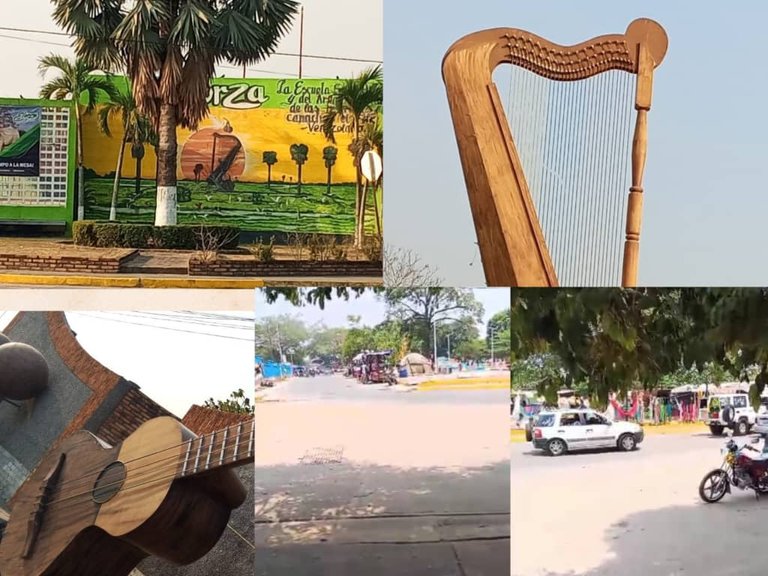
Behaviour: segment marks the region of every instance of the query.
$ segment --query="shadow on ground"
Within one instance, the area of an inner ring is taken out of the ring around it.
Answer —
[[[766,573],[766,556],[761,552],[766,546],[765,526],[768,515],[768,497],[758,501],[751,493],[736,491],[717,504],[696,503],[690,506],[676,506],[629,515],[610,527],[603,536],[610,547],[610,558],[594,569],[583,572],[545,572],[546,576],[662,576],[717,574],[719,576],[758,576]],[[573,543],[574,550],[579,550],[579,543],[576,537]],[[512,575],[516,576],[515,567],[512,559]],[[543,539],[543,552],[546,544]]]
[[[486,466],[460,469],[430,468],[419,469],[345,463],[283,465],[256,468],[255,499],[256,521],[256,575],[312,576],[323,574],[338,576],[372,576],[398,574],[409,576],[492,576],[509,574],[509,460],[503,460]]]

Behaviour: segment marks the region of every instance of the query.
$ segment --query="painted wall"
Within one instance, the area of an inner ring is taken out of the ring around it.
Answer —
[[[24,99],[14,99],[0,98],[0,106],[39,106],[45,108],[62,108],[70,110],[70,119],[66,144],[67,150],[67,163],[66,198],[64,204],[55,206],[28,204],[16,199],[9,199],[9,189],[20,177],[8,177],[0,176],[0,221],[65,221],[69,227],[73,219],[76,196],[75,191],[76,149],[76,126],[72,103],[67,101],[59,101]],[[32,183],[37,182],[39,177],[30,177],[23,180]],[[45,150],[45,143],[41,148]]]

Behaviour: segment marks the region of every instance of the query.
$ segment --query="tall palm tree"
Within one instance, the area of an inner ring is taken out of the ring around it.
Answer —
[[[383,128],[380,118],[377,113],[374,118],[367,122],[364,130],[360,138],[359,145],[363,150],[363,152],[370,150],[376,151],[383,161]],[[383,186],[383,173],[377,182],[373,183],[374,187],[372,196],[373,200],[375,220],[378,236],[382,238],[382,227],[380,211],[377,195],[377,188]],[[366,187],[363,191],[362,205],[367,207]],[[366,209],[362,208],[363,220],[365,219]]]
[[[99,128],[106,136],[111,137],[111,132],[109,124],[110,119],[120,118],[123,133],[118,156],[110,209],[110,221],[116,220],[117,199],[122,171],[125,149],[129,142],[132,146],[132,154],[137,160],[139,155],[143,156],[143,147],[145,143],[152,142],[155,138],[154,131],[148,119],[138,111],[130,86],[125,89],[116,88],[107,103],[100,107],[98,114],[98,122]]]
[[[360,160],[366,150],[359,144],[366,120],[372,113],[377,117],[383,104],[383,94],[382,71],[381,65],[364,70],[359,76],[342,82],[338,87],[331,99],[328,109],[323,117],[323,131],[326,138],[333,143],[336,143],[334,126],[339,117],[351,117],[352,126],[354,137],[350,150],[356,170],[356,211],[355,218],[356,226],[354,242],[356,246],[361,247],[364,235],[365,205],[362,201],[363,190]]]
[[[298,170],[297,178],[298,180],[298,191],[301,192],[302,182],[302,169],[303,165],[308,159],[309,147],[305,144],[292,144],[290,147],[290,152],[292,160],[297,164]]]
[[[39,59],[39,69],[43,78],[49,71],[56,70],[58,75],[44,84],[40,91],[41,98],[59,100],[72,99],[75,103],[75,110],[77,137],[76,158],[78,169],[78,203],[77,220],[83,220],[85,209],[83,154],[82,119],[83,114],[92,112],[100,96],[100,91],[110,95],[112,91],[112,85],[108,77],[92,75],[96,69],[81,58],[71,60],[57,54],[50,54]],[[80,104],[85,99],[85,105]]]
[[[338,149],[333,146],[328,146],[323,149],[323,156],[326,168],[327,168],[327,192],[330,196],[331,191],[332,169],[336,162]]]
[[[124,70],[131,81],[133,93],[139,111],[150,119],[158,134],[158,156],[156,225],[175,224],[177,203],[177,126],[194,130],[208,112],[207,98],[210,80],[218,63],[229,62],[240,66],[253,64],[265,59],[275,51],[281,38],[289,31],[298,7],[296,0],[243,0],[220,2],[205,0],[88,0],[53,0],[55,6],[53,17],[57,24],[75,37],[74,48],[78,56],[105,70]]]
[[[271,188],[271,174],[272,166],[277,163],[278,160],[276,151],[264,151],[262,155],[262,160],[268,167],[268,188]]]

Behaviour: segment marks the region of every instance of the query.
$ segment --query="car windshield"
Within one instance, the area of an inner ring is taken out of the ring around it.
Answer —
[[[550,427],[554,425],[555,418],[555,414],[541,414],[537,417],[536,424],[537,427]]]

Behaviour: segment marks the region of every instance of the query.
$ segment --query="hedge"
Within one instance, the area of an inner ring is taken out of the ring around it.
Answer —
[[[239,245],[240,229],[234,226],[218,225],[205,225],[199,226],[187,225],[165,226],[159,227],[147,224],[89,221],[75,221],[73,225],[73,240],[75,245],[97,247],[147,248],[206,250],[236,249]]]

